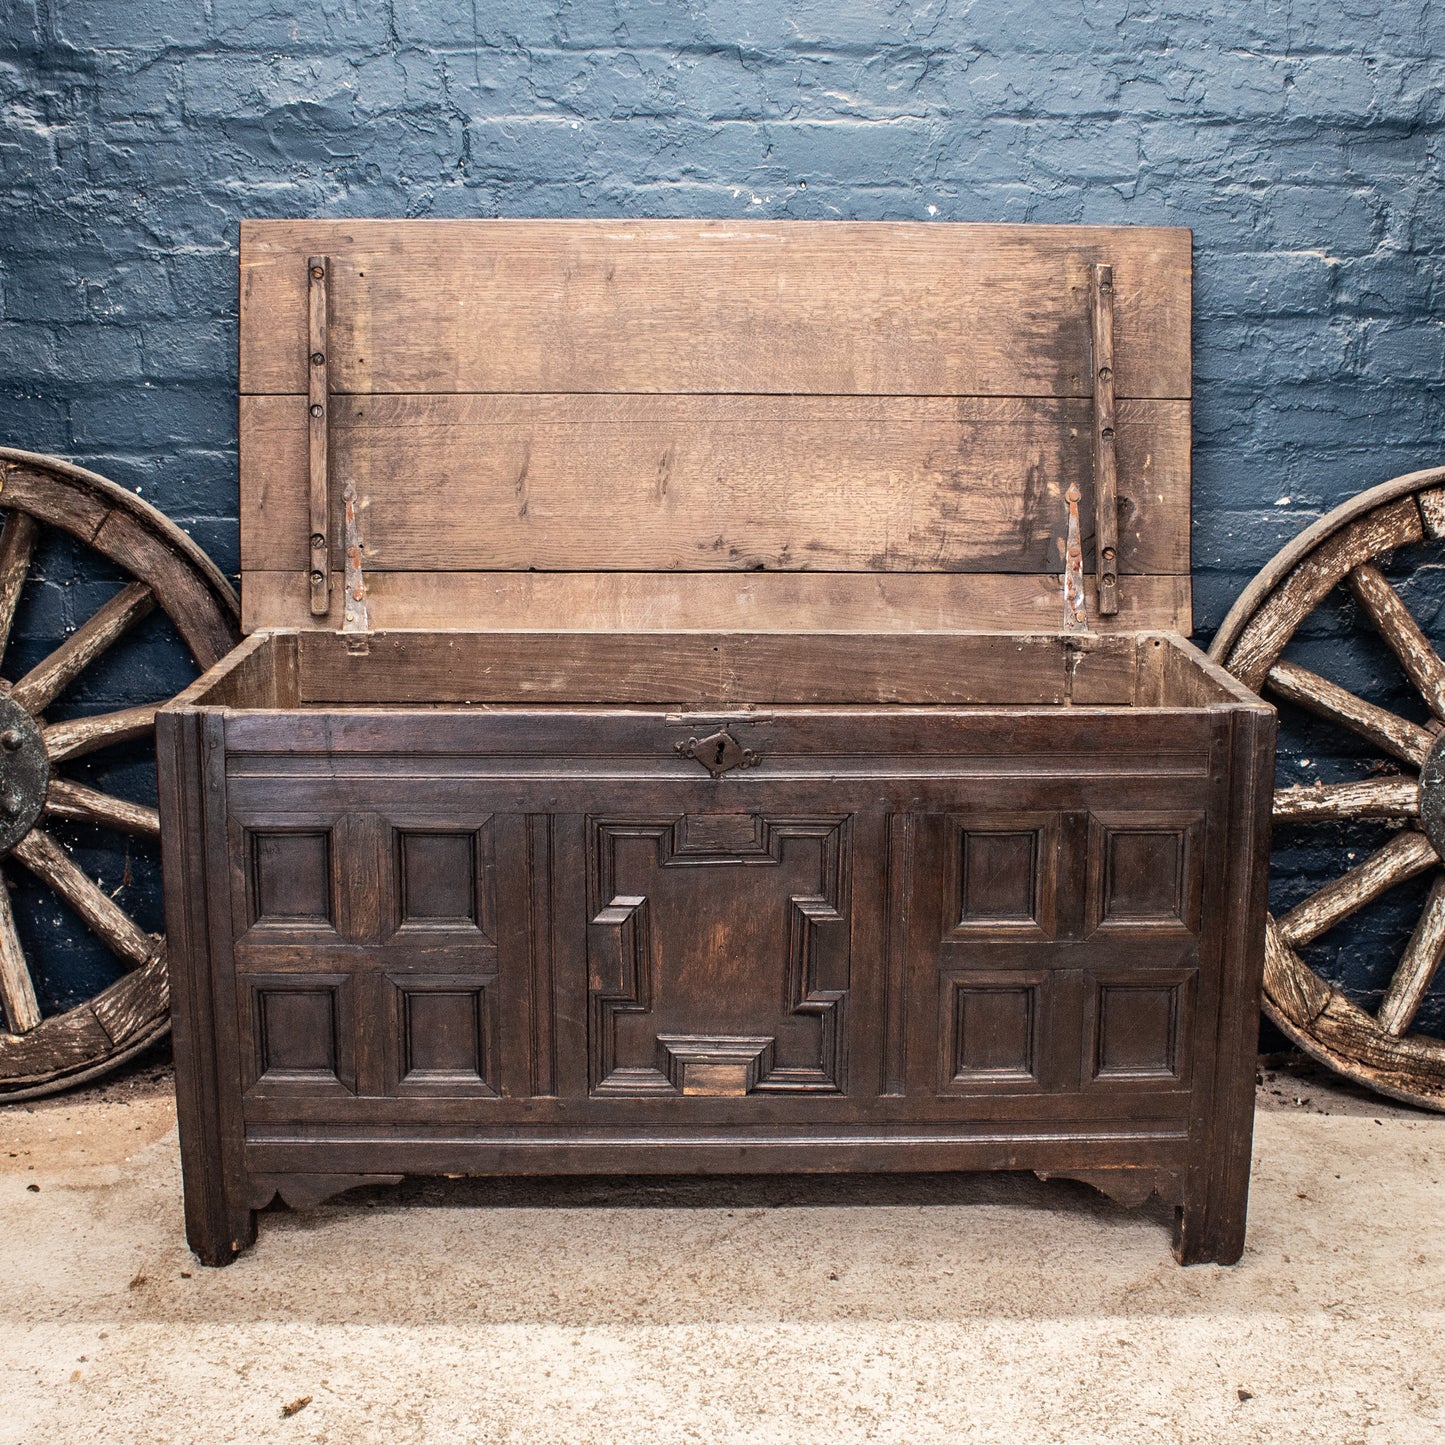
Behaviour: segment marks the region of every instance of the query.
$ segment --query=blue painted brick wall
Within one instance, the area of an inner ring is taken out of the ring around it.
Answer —
[[[1198,0],[932,0],[928,3],[568,0],[322,0],[8,0],[0,14],[0,434],[13,443],[73,457],[139,490],[195,534],[228,571],[236,566],[234,389],[237,220],[244,215],[825,217],[1188,224],[1196,231],[1196,599],[1204,637],[1257,567],[1320,511],[1381,478],[1445,459],[1445,213],[1441,143],[1445,0],[1265,0],[1230,7]],[[1404,707],[1389,660],[1357,640],[1348,613],[1320,618],[1313,641],[1348,684]],[[54,917],[45,985],[52,1007],[85,990],[103,970]],[[1275,886],[1281,906],[1349,859],[1343,837],[1281,852]],[[1359,771],[1364,756],[1301,727],[1281,766],[1287,778]],[[72,626],[88,597],[85,569],[54,562],[40,579],[55,596],[37,612]],[[1321,955],[1365,997],[1372,991],[1366,934],[1345,932]],[[115,667],[89,684],[79,706],[108,706],[141,688],[135,673]],[[1431,626],[1445,625],[1436,571],[1416,573],[1410,594]],[[125,884],[138,913],[153,908],[153,875]],[[1396,935],[1408,924],[1408,897],[1373,926]],[[155,638],[145,679],[164,673],[162,637]]]

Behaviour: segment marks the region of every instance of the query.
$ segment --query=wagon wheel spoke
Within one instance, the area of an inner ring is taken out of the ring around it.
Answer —
[[[110,745],[145,737],[153,731],[158,704],[148,704],[101,714],[96,714],[51,724],[45,727],[42,733],[48,758],[54,764],[66,759],[80,756]]]
[[[1278,932],[1286,943],[1297,948],[1314,940],[1368,903],[1398,885],[1439,863],[1439,856],[1427,838],[1417,831],[1409,830],[1398,834],[1365,861],[1311,895],[1278,920]]]
[[[159,814],[156,809],[108,794],[85,785],[65,779],[53,778],[50,783],[44,811],[49,816],[69,820],[96,824],[135,835],[158,838],[160,834]]]
[[[34,519],[25,513],[12,510],[7,516],[0,537],[0,659],[4,656],[14,622],[20,595],[28,574],[39,529]]]
[[[16,683],[10,696],[31,715],[37,715],[88,666],[131,628],[151,613],[156,605],[154,593],[147,584],[135,582],[123,588],[48,656]]]
[[[92,880],[73,861],[59,844],[47,833],[37,827],[16,845],[11,853],[62,898],[121,960],[134,968],[146,963],[159,951],[161,940],[146,933]]]
[[[11,1033],[20,1034],[28,1032],[39,1024],[41,1015],[25,956],[16,930],[8,886],[0,879],[0,1002],[3,1006],[5,1021]]]
[[[1445,721],[1445,664],[1394,588],[1375,564],[1367,562],[1354,569],[1346,579],[1350,590],[1436,718]]]
[[[1266,681],[1276,694],[1352,731],[1372,742],[1391,755],[1419,768],[1436,740],[1427,730],[1363,699],[1308,670],[1290,662],[1280,661],[1270,669]]]
[[[1400,1037],[1406,1032],[1434,978],[1445,951],[1445,876],[1436,879],[1417,925],[1396,969],[1376,1016],[1379,1026],[1392,1037]]]
[[[1326,785],[1296,786],[1276,791],[1273,804],[1274,823],[1330,822],[1364,818],[1394,821],[1403,821],[1419,817],[1419,786],[1415,778],[1389,778]]]

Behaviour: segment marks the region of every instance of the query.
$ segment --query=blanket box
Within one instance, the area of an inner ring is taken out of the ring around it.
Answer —
[[[161,712],[157,735],[187,1234],[202,1261],[222,1264],[254,1239],[256,1210],[403,1175],[1013,1169],[1083,1179],[1128,1202],[1156,1195],[1175,1206],[1180,1260],[1233,1262],[1244,1245],[1273,761],[1274,712],[1190,646],[1190,234],[1181,229],[740,221],[256,221],[241,230],[240,417],[244,645]]]

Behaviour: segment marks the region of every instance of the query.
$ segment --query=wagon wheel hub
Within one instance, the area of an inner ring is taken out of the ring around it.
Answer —
[[[1438,854],[1445,860],[1445,732],[1441,733],[1426,757],[1421,769],[1419,780],[1419,804],[1421,824],[1426,835]]]
[[[33,828],[45,807],[50,779],[50,764],[40,729],[24,709],[9,696],[0,698],[0,855],[7,855]]]

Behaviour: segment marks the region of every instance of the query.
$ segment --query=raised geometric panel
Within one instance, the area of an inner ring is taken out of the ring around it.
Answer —
[[[246,1037],[243,1049],[248,1087],[259,1086],[268,1091],[278,1088],[328,1092],[353,1091],[355,1084],[350,1018],[350,980],[341,975],[252,975],[245,976],[244,1031]]]
[[[251,925],[309,926],[332,927],[333,921],[330,832],[326,830],[284,831],[247,830],[248,919]]]
[[[492,1024],[488,986],[471,977],[419,977],[388,975],[395,992],[396,1065],[391,1088],[400,1095],[426,1094],[494,1096],[496,1092],[492,1070]]]
[[[984,934],[1044,938],[1055,935],[1055,887],[1057,871],[1058,821],[1054,815],[1017,814],[954,816],[949,818],[948,878],[945,890],[945,931],[952,937]]]
[[[1105,976],[1094,975],[1090,1026],[1093,1081],[1100,1084],[1139,1083],[1178,1085],[1187,1080],[1189,1014],[1195,970],[1113,971]]]
[[[1195,933],[1199,927],[1201,879],[1197,816],[1161,815],[1136,815],[1114,819],[1093,817],[1090,828],[1090,926],[1096,928]]]
[[[847,818],[696,814],[663,820],[589,819],[589,1076],[592,1092],[607,1096],[842,1092],[845,1055],[843,1015],[848,986]]]
[[[1041,1064],[1043,1017],[1042,996],[1047,977],[1041,972],[983,971],[948,975],[943,979],[944,1087],[947,1092],[967,1092],[984,1086],[1033,1089],[1042,1087]]]
[[[400,826],[395,829],[395,878],[397,927],[404,930],[480,932],[490,940],[493,936],[492,918],[494,913],[491,821],[465,832]]]

